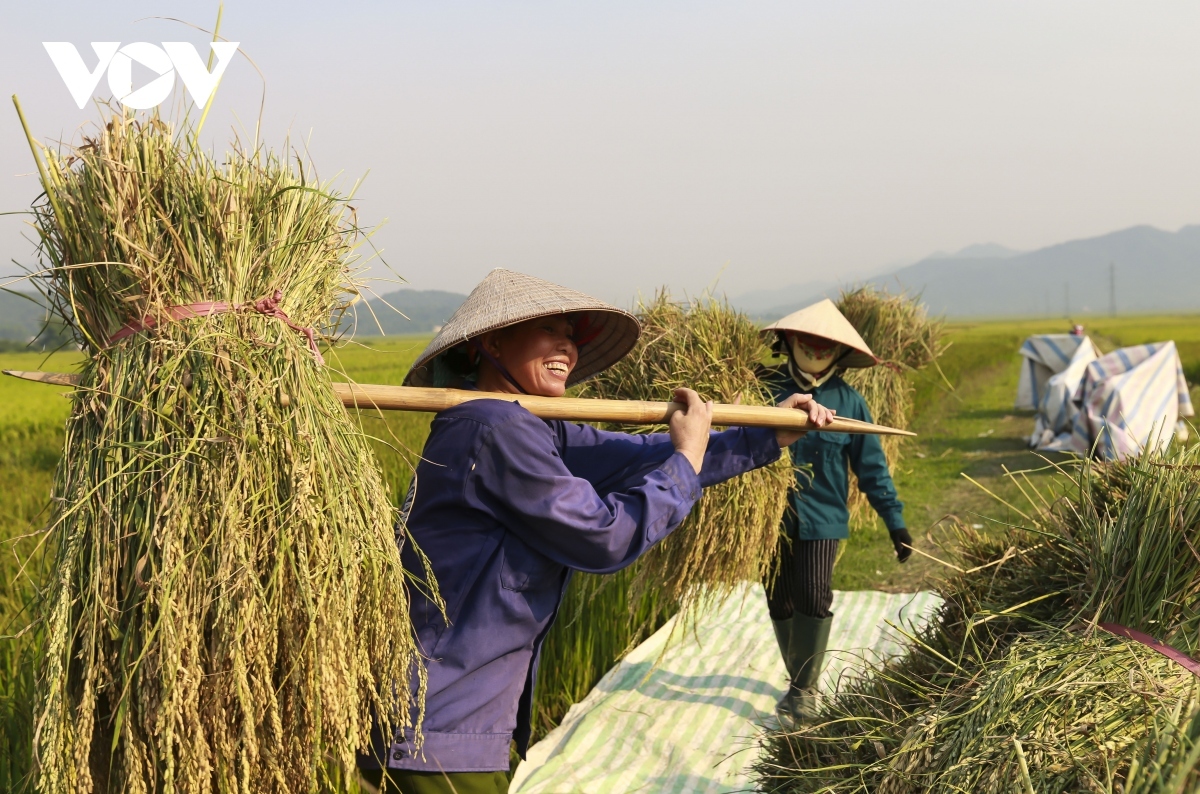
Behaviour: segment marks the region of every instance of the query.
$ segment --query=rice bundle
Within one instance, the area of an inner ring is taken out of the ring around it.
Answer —
[[[1063,639],[1062,631],[1078,632],[1098,623],[1114,623],[1146,633],[1194,656],[1200,648],[1200,555],[1200,448],[1174,448],[1118,463],[1080,461],[1062,470],[1049,495],[1027,488],[1027,526],[988,536],[961,528],[957,538],[959,570],[937,587],[945,601],[936,619],[918,636],[904,657],[877,667],[825,702],[821,722],[789,734],[776,732],[766,737],[767,752],[757,771],[765,791],[907,791],[903,786],[958,780],[957,764],[982,766],[970,774],[1007,779],[1011,791],[1013,767],[997,757],[979,755],[965,745],[961,756],[954,756],[954,725],[961,715],[996,709],[990,724],[1007,726],[1024,743],[1020,725],[1064,724],[1077,719],[1059,700],[1034,703],[1000,697],[1004,690],[1033,691],[1038,681],[1109,680],[1112,653],[1134,653],[1144,682],[1129,682],[1130,693],[1171,690],[1140,709],[1122,706],[1104,730],[1119,740],[1100,754],[1077,754],[1073,781],[1121,779],[1147,767],[1137,760],[1154,745],[1155,780],[1188,780],[1200,755],[1181,745],[1182,731],[1165,729],[1193,716],[1195,703],[1188,699],[1172,722],[1162,716],[1184,697],[1173,682],[1183,669],[1164,657],[1152,658],[1130,642],[1101,638]],[[1053,772],[1063,757],[1080,750],[1066,734],[1039,730],[1038,759],[1060,759],[1029,764],[1032,775]],[[1077,668],[1063,648],[1079,650],[1078,643],[1093,643],[1096,650]],[[977,776],[964,790],[988,790]],[[986,728],[983,733],[998,742],[1005,738]],[[1060,790],[1090,790],[1081,782]],[[1022,665],[1025,656],[1039,660],[1037,666]]]
[[[1140,752],[1135,754],[1125,781],[1123,794],[1189,794],[1200,788],[1200,710],[1188,717],[1180,708],[1170,712],[1157,715],[1145,740],[1140,743]]]
[[[1085,638],[1062,636],[1017,641],[1002,660],[985,665],[976,685],[945,695],[907,735],[892,760],[890,773],[878,790],[880,794],[935,791],[1011,792],[1014,781],[1028,780],[1035,792],[1102,791],[1114,778],[1127,774],[1135,745],[1146,738],[1160,709],[1193,711],[1196,705],[1197,677],[1171,660],[1142,645],[1110,636],[1095,635]]]
[[[1000,659],[984,663],[935,693],[933,702],[909,715],[891,748],[876,735],[859,737],[871,759],[843,766],[836,752],[845,745],[781,736],[774,740],[779,743],[791,741],[788,767],[763,762],[758,773],[771,778],[764,787],[771,791],[867,791],[891,794],[968,791],[989,794],[1020,790],[1023,777],[1036,792],[1112,791],[1112,783],[1136,774],[1145,744],[1161,734],[1162,723],[1197,710],[1198,678],[1172,660],[1140,644],[1101,633],[1079,636],[1056,630],[1019,638]],[[865,723],[867,714],[838,712],[845,719]]]
[[[48,792],[303,792],[328,787],[366,745],[374,716],[386,731],[415,724],[421,706],[408,698],[410,675],[423,676],[408,615],[406,581],[393,533],[394,511],[367,440],[337,400],[308,327],[326,325],[350,292],[356,231],[345,202],[309,176],[303,164],[263,151],[235,150],[222,165],[200,150],[189,129],[175,130],[161,120],[113,116],[97,135],[63,156],[38,158],[46,194],[34,207],[50,305],[71,327],[87,356],[66,429],[66,450],[57,475],[50,535],[56,554],[42,609],[45,652],[38,684],[37,753],[39,791]]]
[[[741,581],[761,581],[767,576],[776,551],[781,519],[794,472],[786,455],[777,462],[708,489],[683,524],[639,561],[631,585],[635,602],[642,593],[654,592],[667,601],[680,604],[685,616],[694,605],[728,594]],[[706,399],[752,405],[773,405],[770,393],[758,381],[755,372],[769,351],[756,326],[745,316],[724,303],[709,298],[683,303],[672,302],[666,291],[661,291],[651,303],[639,306],[638,315],[644,330],[636,348],[621,361],[585,385],[585,395],[609,399],[666,400],[674,388],[690,387]],[[645,429],[650,432],[664,432],[663,427]]]
[[[777,548],[779,527],[793,473],[785,454],[785,459],[709,489],[683,524],[631,567],[610,576],[574,575],[557,619],[543,646],[535,699],[535,738],[555,726],[572,704],[580,701],[621,656],[679,612],[681,624],[730,593],[740,581],[760,581],[768,574]],[[580,396],[644,400],[668,400],[671,390],[684,385],[715,401],[770,405],[770,395],[758,385],[755,371],[768,352],[754,323],[725,304],[711,299],[676,304],[662,291],[653,301],[638,308],[643,330],[638,346],[621,362],[585,384]],[[663,432],[665,427],[645,427],[641,432]],[[628,432],[628,426],[611,428]]]
[[[871,368],[846,370],[842,377],[863,396],[872,414],[874,422],[907,430],[913,418],[913,389],[908,376],[934,363],[944,351],[942,320],[929,317],[925,308],[918,300],[905,294],[893,295],[870,286],[865,286],[842,292],[837,302],[837,307],[883,363]],[[865,498],[854,486],[851,492],[850,503],[854,524],[872,516]],[[894,468],[901,458],[901,436],[881,436],[881,440],[890,468]]]

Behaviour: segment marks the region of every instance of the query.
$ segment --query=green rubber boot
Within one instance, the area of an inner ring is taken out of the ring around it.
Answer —
[[[796,675],[796,669],[790,656],[790,651],[792,619],[790,618],[785,620],[778,620],[772,619],[772,623],[779,648],[785,665],[786,671],[790,680]]]
[[[817,618],[795,613],[791,621],[791,632],[787,655],[789,672],[794,669],[788,692],[780,702],[777,711],[781,725],[794,727],[815,720],[818,714],[819,697],[817,686],[823,668],[833,616]]]

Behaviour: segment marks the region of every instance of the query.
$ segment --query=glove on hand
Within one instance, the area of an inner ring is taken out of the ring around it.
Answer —
[[[912,550],[913,540],[907,529],[902,527],[898,529],[888,531],[896,552],[898,562],[903,563],[911,556]]]

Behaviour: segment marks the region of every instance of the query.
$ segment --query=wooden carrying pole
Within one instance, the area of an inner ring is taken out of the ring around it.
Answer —
[[[518,402],[536,416],[546,419],[640,425],[666,423],[671,414],[683,407],[680,403],[569,398],[557,398],[452,389],[341,383],[331,384],[345,406],[353,408],[426,412],[440,412],[467,401],[479,399],[499,399]],[[760,406],[714,404],[712,424],[722,426],[748,426],[798,430],[813,430],[806,414],[799,410]],[[911,432],[850,419],[837,417],[818,430],[825,432],[906,436],[916,436]],[[80,377],[72,374],[5,370],[5,374],[23,379],[61,386],[76,386]]]

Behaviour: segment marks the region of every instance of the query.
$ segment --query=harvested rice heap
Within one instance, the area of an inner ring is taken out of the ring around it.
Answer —
[[[393,532],[394,512],[366,439],[336,398],[309,328],[326,325],[348,296],[356,231],[344,201],[314,180],[302,164],[264,151],[234,151],[222,165],[200,150],[188,129],[174,129],[162,120],[113,116],[99,133],[63,156],[47,151],[39,162],[46,194],[34,207],[51,305],[70,324],[85,354],[56,483],[50,538],[58,554],[44,598],[45,653],[38,685],[37,760],[40,792],[307,792],[334,785],[367,742],[374,716],[389,730],[416,723],[421,705],[408,699],[410,675],[423,675],[408,617],[406,582]]]
[[[668,400],[675,388],[690,387],[704,398],[727,404],[738,400],[747,405],[774,405],[770,393],[756,380],[756,370],[769,352],[755,324],[725,303],[710,299],[676,303],[663,290],[652,303],[640,305],[638,314],[643,330],[637,347],[624,359],[585,385],[585,395],[610,399],[639,400]],[[787,454],[775,463],[707,489],[684,523],[638,562],[632,584],[634,598],[653,590],[669,601],[679,603],[684,614],[708,598],[725,596],[742,581],[762,581],[769,571],[777,547],[779,528],[793,472]],[[651,427],[647,432],[665,432],[666,427]]]
[[[863,396],[876,423],[907,430],[913,418],[913,387],[908,376],[934,364],[945,350],[943,321],[931,317],[917,298],[904,294],[895,295],[868,286],[842,292],[836,305],[882,363],[874,367],[845,370],[841,376]],[[853,524],[874,519],[874,514],[862,493],[853,486],[850,499]],[[901,459],[901,436],[881,436],[881,440],[889,466],[893,469]]]
[[[623,654],[679,611],[683,622],[729,593],[742,581],[761,581],[769,570],[777,547],[780,522],[793,472],[786,455],[781,461],[708,489],[685,523],[631,567],[608,576],[574,575],[556,621],[543,646],[535,703],[535,735],[542,735],[556,724],[572,704],[580,701]],[[584,385],[581,397],[666,401],[675,387],[688,386],[714,401],[769,405],[771,396],[757,384],[755,371],[769,352],[753,322],[724,303],[709,299],[677,304],[664,292],[637,310],[643,329],[638,346],[622,361]],[[664,432],[664,427],[649,427],[643,432]],[[612,427],[628,432],[628,426]]]
[[[1027,481],[1020,482],[1028,497],[1023,526],[990,536],[963,529],[955,540],[960,570],[937,588],[946,600],[939,615],[913,642],[906,656],[876,668],[824,703],[822,721],[792,733],[768,733],[757,773],[762,789],[773,792],[1114,792],[1191,792],[1200,787],[1200,718],[1197,714],[1198,678],[1181,663],[1124,636],[1126,629],[1141,632],[1195,657],[1200,649],[1200,555],[1200,446],[1148,453],[1121,463],[1082,461],[1063,469],[1050,493],[1037,493]]]

